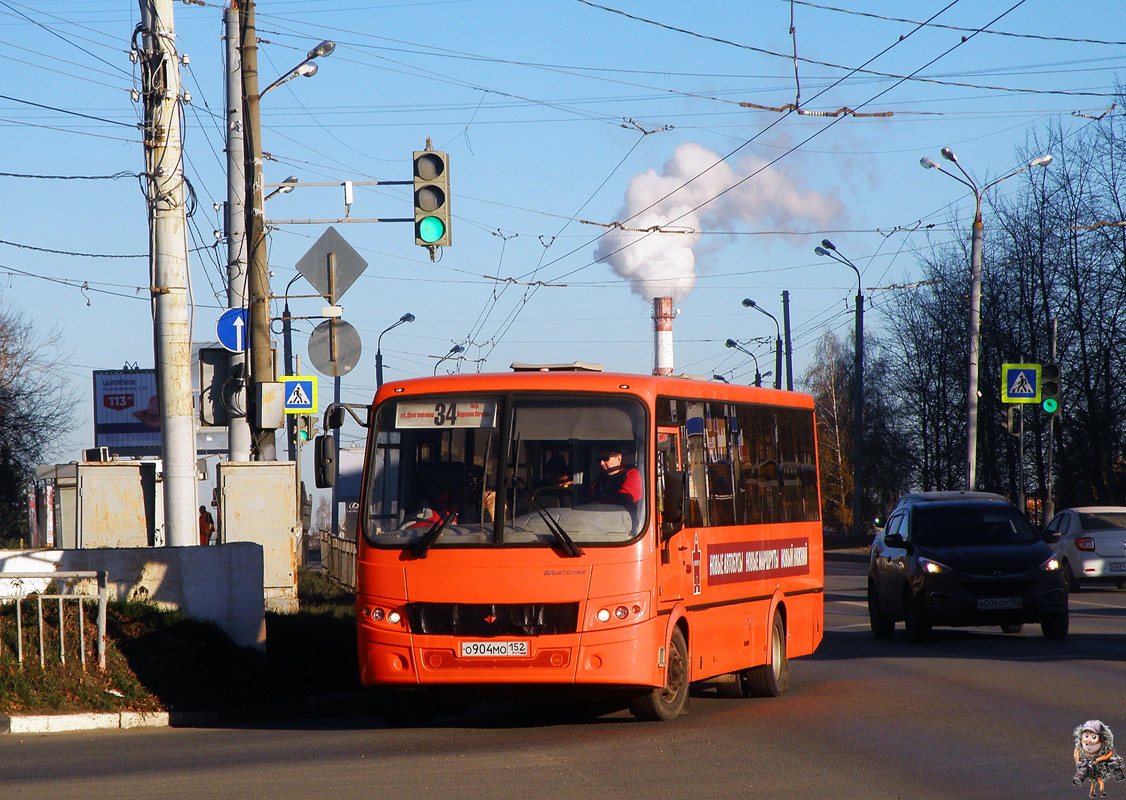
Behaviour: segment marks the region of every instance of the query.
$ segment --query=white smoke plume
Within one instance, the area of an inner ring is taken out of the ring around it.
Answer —
[[[725,162],[707,170],[721,160],[719,155],[696,143],[685,143],[678,146],[659,174],[653,168],[631,178],[624,204],[618,215],[624,229],[614,229],[600,240],[594,256],[609,263],[616,274],[630,282],[631,290],[649,303],[655,297],[672,297],[676,302],[686,297],[696,283],[696,246],[701,237],[699,230],[728,230],[731,222],[740,221],[785,230],[808,224],[821,226],[844,212],[839,199],[810,190],[803,191],[787,172],[771,166],[723,195],[719,195],[767,163],[751,156],[738,161],[735,169]],[[689,231],[644,233],[656,225],[663,231]]]

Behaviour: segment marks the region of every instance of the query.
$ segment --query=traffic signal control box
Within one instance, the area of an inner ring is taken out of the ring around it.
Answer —
[[[451,245],[451,226],[448,155],[444,152],[427,149],[413,152],[413,166],[415,244],[433,248]]]
[[[1053,362],[1044,364],[1041,368],[1041,407],[1047,414],[1058,414],[1060,410],[1061,380],[1061,367],[1059,363]]]

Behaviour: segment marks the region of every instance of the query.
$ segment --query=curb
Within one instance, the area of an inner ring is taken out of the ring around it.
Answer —
[[[0,715],[0,734],[40,734],[98,730],[112,730],[167,727],[215,727],[225,723],[237,723],[255,720],[348,713],[368,708],[372,702],[372,695],[364,691],[344,694],[311,696],[292,703],[218,711],[152,712],[113,712],[23,716]]]
[[[44,733],[82,731],[105,729],[128,729],[158,727],[167,727],[170,723],[170,716],[168,712],[114,712],[112,713],[93,713],[50,715],[0,716],[0,732],[15,733]]]

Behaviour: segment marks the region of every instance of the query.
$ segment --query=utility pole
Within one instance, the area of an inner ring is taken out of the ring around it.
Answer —
[[[275,428],[265,427],[270,420],[264,418],[262,403],[263,385],[275,383],[270,331],[269,291],[262,177],[262,155],[254,0],[245,0],[240,20],[240,46],[242,57],[243,94],[245,106],[246,166],[246,203],[250,210],[246,218],[246,234],[248,245],[247,289],[249,297],[249,334],[252,390],[249,394],[252,438],[257,450],[257,460],[276,461]]]
[[[790,329],[789,296],[789,290],[782,290],[783,316],[783,327],[785,342],[786,380],[786,387],[788,391],[793,391],[792,354],[792,343]]]
[[[228,279],[227,296],[229,309],[246,307],[247,277],[247,263],[245,217],[245,199],[246,195],[242,85],[242,61],[239,45],[239,11],[233,5],[224,11],[227,65],[226,88],[227,126],[226,141],[228,186],[225,219],[228,261],[227,266]],[[232,388],[224,387],[220,397],[228,412],[228,459],[232,462],[250,462],[251,434],[247,418],[247,366],[245,351],[228,356],[228,382]]]
[[[173,20],[173,0],[140,0],[142,50],[138,55],[142,72],[146,190],[151,235],[150,282],[154,312],[154,358],[157,375],[162,444],[165,541],[168,546],[186,546],[198,543],[196,511],[197,490],[195,417],[191,386],[191,337],[188,310],[185,192],[182,163],[180,118],[182,101]]]

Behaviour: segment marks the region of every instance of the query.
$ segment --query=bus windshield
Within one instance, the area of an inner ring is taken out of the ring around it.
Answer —
[[[623,397],[517,394],[489,396],[430,395],[390,399],[377,407],[371,440],[370,475],[363,528],[367,541],[375,547],[412,548],[421,557],[429,547],[509,545],[558,547],[575,556],[580,546],[623,544],[640,534],[646,522],[645,482],[642,477],[647,451],[645,410],[638,401]]]

